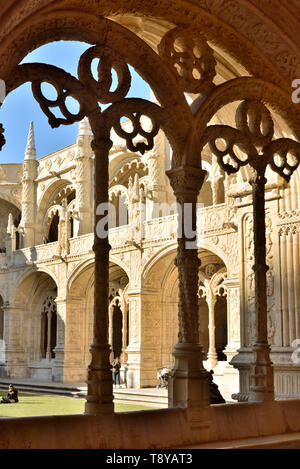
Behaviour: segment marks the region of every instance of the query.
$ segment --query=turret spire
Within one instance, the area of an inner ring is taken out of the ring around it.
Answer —
[[[34,134],[34,130],[33,121],[31,121],[30,124],[29,132],[28,137],[27,144],[25,152],[25,159],[29,159],[33,160],[36,159],[36,151]]]

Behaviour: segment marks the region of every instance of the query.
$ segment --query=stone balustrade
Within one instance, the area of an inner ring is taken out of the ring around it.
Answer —
[[[202,208],[198,208],[198,237],[204,237],[214,232],[219,235],[227,230],[226,224],[228,217],[228,212],[226,204],[219,204],[221,205]],[[143,223],[143,233],[140,233],[145,241],[167,241],[177,238],[177,214],[148,220]],[[59,244],[58,242],[49,243],[21,249],[14,251],[11,263],[16,266],[27,264],[53,260],[60,257]],[[134,239],[135,227],[130,225],[123,226],[109,229],[109,241],[113,249],[118,248],[124,248],[128,240]],[[73,256],[82,255],[92,251],[93,245],[93,233],[89,233],[78,237],[69,239],[69,243],[68,256]],[[6,254],[0,254],[0,267],[7,264]]]
[[[93,233],[89,233],[89,234],[82,235],[78,237],[69,239],[69,255],[74,256],[81,254],[86,253],[92,250],[93,246]]]

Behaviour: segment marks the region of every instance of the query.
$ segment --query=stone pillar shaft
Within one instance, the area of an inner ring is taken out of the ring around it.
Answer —
[[[126,350],[128,344],[127,343],[127,335],[128,331],[127,324],[128,312],[128,308],[124,301],[122,313],[122,326],[123,324],[122,331],[122,360],[121,360],[123,364],[127,362],[128,355],[127,354],[125,350]]]
[[[25,350],[26,346],[24,342],[24,330],[23,326],[24,308],[17,306],[11,306],[13,305],[4,307],[6,317],[5,320],[5,336],[9,335],[9,339],[8,344],[6,344],[7,357],[8,371],[9,376],[14,377],[22,378],[26,375],[27,367]],[[7,334],[7,328],[6,320],[7,317],[9,317],[9,330]]]
[[[261,402],[274,400],[274,380],[272,363],[270,359],[270,347],[268,343],[267,322],[267,289],[266,274],[268,267],[266,264],[266,243],[265,204],[265,188],[266,180],[263,174],[257,172],[254,178],[251,182],[253,194],[253,220],[254,242],[254,259],[255,263],[253,267],[255,282],[255,302],[256,320],[255,341],[253,347],[253,361],[250,368],[250,385],[249,402]]]
[[[224,285],[227,291],[227,310],[228,326],[227,330],[228,334],[228,342],[225,351],[226,357],[227,355],[228,362],[236,355],[239,348],[241,344],[240,323],[240,287],[238,278],[229,278],[224,281]]]
[[[47,359],[50,360],[51,360],[51,328],[52,314],[49,310],[48,312],[47,317]]]
[[[52,372],[54,381],[57,382],[64,382],[64,374],[65,352],[65,329],[67,313],[67,300],[63,297],[64,298],[58,297],[54,300],[57,306],[57,333],[56,338],[55,357],[54,364]]]
[[[94,323],[93,342],[90,349],[92,357],[91,362],[88,368],[88,387],[87,400],[85,410],[85,414],[113,414],[113,409],[112,374],[109,360],[110,348],[108,341],[109,271],[109,254],[110,246],[108,240],[108,231],[106,237],[100,238],[97,234],[97,223],[104,218],[107,214],[97,215],[97,209],[99,205],[108,203],[108,172],[109,152],[113,142],[108,138],[97,138],[92,142],[92,146],[95,153],[95,227],[94,234],[95,270],[94,307]]]
[[[199,190],[202,186],[206,172],[200,169],[187,167],[173,170],[167,172],[179,206],[178,240],[177,258],[175,262],[178,269],[179,291],[179,329],[178,342],[174,350],[175,365],[172,371],[169,387],[169,407],[189,407],[193,411],[209,404],[209,383],[208,374],[203,366],[203,356],[202,347],[199,343],[198,326],[198,273],[200,261],[198,257],[198,252],[196,234],[197,198]]]

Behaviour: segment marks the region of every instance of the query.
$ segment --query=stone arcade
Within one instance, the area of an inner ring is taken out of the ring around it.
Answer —
[[[59,151],[36,160],[34,129],[31,123],[23,165],[0,164],[1,217],[8,229],[1,230],[0,279],[0,332],[4,350],[1,365],[1,376],[26,377],[62,382],[88,380],[85,416],[30,419],[18,422],[0,421],[0,435],[5,447],[108,447],[112,448],[165,447],[300,431],[299,364],[293,347],[300,334],[299,241],[300,209],[299,190],[300,132],[299,105],[292,102],[291,82],[300,75],[299,38],[299,9],[296,2],[270,0],[257,8],[257,0],[196,2],[180,0],[155,2],[38,0],[21,4],[12,0],[3,8],[0,31],[0,72],[9,93],[25,82],[31,82],[33,94],[53,127],[79,122],[78,141]],[[129,387],[155,386],[157,369],[164,366],[173,367],[169,390],[169,409],[136,414],[114,415],[110,360],[111,350],[122,358]],[[18,64],[29,51],[52,40],[82,40],[91,44],[78,63],[78,79],[49,64]],[[213,368],[224,395],[245,403],[209,407],[207,369]],[[130,63],[150,85],[154,94],[151,101],[126,97],[131,84]],[[109,238],[97,236],[97,225],[104,223],[106,214],[96,208],[110,201],[117,209],[117,216],[110,220]],[[43,96],[40,85],[46,81],[56,87],[58,98],[54,104]],[[90,70],[92,60],[101,57],[103,68],[98,82],[93,77]],[[77,116],[69,113],[64,100],[70,95],[80,103]],[[188,203],[191,208],[193,230],[188,236],[183,226]],[[115,91],[110,91],[112,67],[117,73],[119,82]],[[176,202],[183,217],[156,207],[175,207]],[[57,105],[65,118],[56,118],[51,109]],[[111,104],[102,112],[98,104]],[[6,132],[1,128],[1,147]]]

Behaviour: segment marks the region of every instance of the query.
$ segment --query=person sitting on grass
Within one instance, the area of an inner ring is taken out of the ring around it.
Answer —
[[[17,403],[18,401],[18,392],[12,384],[10,384],[9,387],[7,397],[3,396],[1,401],[0,403]]]

